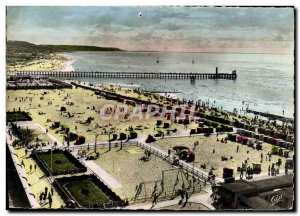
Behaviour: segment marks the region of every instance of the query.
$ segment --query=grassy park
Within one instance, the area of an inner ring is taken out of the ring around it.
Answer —
[[[45,162],[50,169],[51,169],[51,165],[52,166],[52,170],[53,172],[57,172],[76,169],[76,167],[64,154],[60,152],[55,152],[57,153],[52,153],[52,165],[51,164],[51,153],[46,153],[40,154],[41,159]]]
[[[22,121],[27,121],[31,119],[29,115],[27,113],[21,112],[7,112],[6,115],[6,120],[7,122]]]
[[[81,205],[85,207],[92,207],[96,204],[100,204],[105,203],[109,201],[109,199],[93,182],[89,181],[71,181],[73,182],[68,182],[63,185],[74,197],[80,204]]]

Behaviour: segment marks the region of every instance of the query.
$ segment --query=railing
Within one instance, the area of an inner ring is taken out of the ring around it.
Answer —
[[[109,147],[110,144],[111,146],[111,148],[117,148],[121,146],[121,141],[111,141],[111,144],[108,143],[110,142],[104,143],[97,143],[96,146],[98,148],[105,148]],[[125,146],[135,146],[137,145],[137,141],[133,141],[127,140],[129,141],[122,141],[122,145]],[[86,144],[82,145],[74,145],[71,147],[70,147],[68,148],[74,151],[83,147],[88,147],[88,145]],[[96,143],[89,143],[89,148],[92,149],[94,148],[95,144]],[[66,150],[68,147],[65,147]]]
[[[28,76],[48,76],[55,77],[83,77],[106,78],[131,78],[154,79],[193,79],[191,80],[200,79],[227,79],[234,80],[238,77],[235,71],[231,73],[177,73],[165,72],[161,73],[149,72],[113,72],[79,71],[73,71],[69,72],[57,71],[7,71],[7,74],[23,75]]]

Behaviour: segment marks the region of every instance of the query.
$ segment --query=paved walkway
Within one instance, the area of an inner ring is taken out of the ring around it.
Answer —
[[[87,167],[95,174],[108,186],[113,189],[118,188],[124,187],[122,185],[122,184],[111,175],[108,173],[106,171],[93,161],[91,160],[83,160],[84,165]]]
[[[245,179],[248,181],[254,181],[266,179],[273,178],[275,178],[279,176],[284,176],[285,174],[285,170],[283,169],[278,172],[280,173],[275,176],[268,175],[268,172],[263,172],[259,174],[254,174],[252,179],[249,180]],[[240,178],[235,178],[238,179]]]
[[[180,198],[178,198],[176,199],[158,202],[152,209],[152,204],[151,202],[138,204],[134,205],[131,205],[124,208],[125,209],[131,210],[144,209],[144,210],[157,209],[164,207],[166,207],[179,204]],[[197,203],[201,204],[205,206],[211,210],[215,210],[214,206],[211,205],[212,201],[210,197],[211,193],[206,193],[204,194],[195,194],[190,197],[188,201],[189,202]]]
[[[46,129],[41,125],[37,123],[33,123],[29,121],[25,121],[23,122],[18,122],[17,125],[23,127],[28,127],[30,129],[37,128],[41,131],[49,138],[54,142],[57,142],[57,147],[63,147],[64,145],[57,139],[52,135],[50,133],[46,133]]]
[[[21,166],[18,158],[14,148],[13,149],[12,143],[10,139],[8,134],[6,134],[6,141],[12,157],[12,159],[17,171],[22,184],[28,199],[30,204],[32,208],[39,208],[40,206],[38,201],[34,197],[32,194],[33,194],[27,180],[27,176],[26,171],[23,166]]]

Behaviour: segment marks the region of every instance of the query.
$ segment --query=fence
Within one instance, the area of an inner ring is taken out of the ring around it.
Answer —
[[[109,145],[109,142],[105,143],[97,143],[96,146],[97,148],[101,148],[101,149],[109,147],[110,144],[111,146],[111,148],[117,148],[121,146],[121,141],[111,141]],[[88,144],[82,145],[75,145],[68,148],[74,151],[80,149],[84,147],[88,147],[88,145],[90,149],[93,149],[95,145],[95,143],[90,143],[87,145]],[[122,141],[122,145],[125,147],[126,146],[135,146],[137,145],[137,141]],[[65,147],[66,149],[69,147]]]

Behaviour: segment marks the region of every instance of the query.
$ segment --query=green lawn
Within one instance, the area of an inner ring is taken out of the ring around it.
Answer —
[[[70,170],[76,169],[76,166],[62,153],[53,153],[52,160],[52,166],[53,172],[61,171]],[[51,154],[49,153],[47,154],[41,154],[40,156],[45,162],[50,169],[51,167]]]
[[[93,182],[89,181],[72,181],[74,182],[69,182],[63,185],[66,189],[67,188],[78,202],[83,206],[86,207],[94,206],[96,203],[100,204],[105,203],[109,201],[109,199]]]

